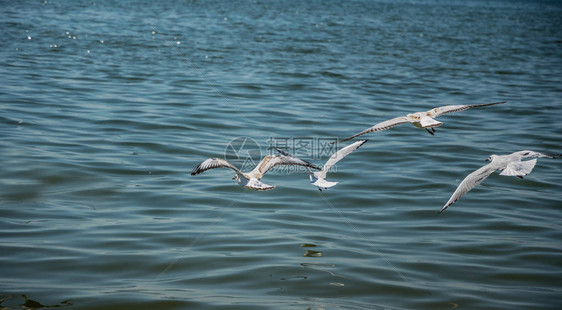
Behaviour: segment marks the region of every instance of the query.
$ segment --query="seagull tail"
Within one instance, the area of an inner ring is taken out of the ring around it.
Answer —
[[[261,191],[270,190],[275,188],[275,186],[269,185],[264,183],[259,180],[255,179],[250,179],[247,184],[243,185],[243,187],[250,189]]]
[[[420,123],[422,127],[427,129],[428,128],[438,127],[442,125],[443,123],[436,120],[432,118],[428,117],[423,117],[425,118],[422,118]]]
[[[318,179],[312,184],[320,188],[327,188],[332,187],[339,183],[340,182],[333,182],[327,181],[324,179]]]

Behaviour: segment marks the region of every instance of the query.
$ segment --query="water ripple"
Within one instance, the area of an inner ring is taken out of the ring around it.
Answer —
[[[3,309],[39,307],[181,309],[187,308],[278,309],[452,309],[559,308],[560,214],[561,168],[557,160],[540,159],[531,175],[522,180],[494,174],[442,214],[436,214],[465,176],[485,164],[485,157],[527,149],[560,154],[561,67],[560,5],[552,0],[534,3],[441,1],[428,0],[415,3],[404,1],[303,2],[287,6],[268,1],[243,4],[230,1],[160,3],[100,2],[14,2],[0,7],[0,26],[5,36],[0,52],[1,161],[0,232],[2,239],[0,302]],[[273,141],[287,141],[289,149],[312,140],[312,149],[295,149],[306,159],[322,165],[329,155],[313,147],[321,138],[341,139],[386,119],[447,104],[471,104],[507,100],[508,104],[445,115],[435,137],[407,124],[365,136],[370,142],[339,163],[329,179],[341,183],[321,192],[310,185],[305,171],[273,170],[263,180],[278,187],[269,192],[254,192],[238,186],[229,171],[216,169],[194,177],[188,175],[192,168],[207,157],[225,157],[228,143],[239,137],[255,140],[264,156]]]

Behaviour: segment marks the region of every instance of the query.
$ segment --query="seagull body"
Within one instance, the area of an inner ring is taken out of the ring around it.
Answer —
[[[500,175],[509,176],[516,176],[521,178],[531,172],[535,165],[538,157],[556,158],[562,155],[557,155],[543,154],[543,153],[525,150],[506,155],[492,155],[485,161],[490,161],[490,163],[469,174],[459,185],[448,201],[439,212],[440,214],[452,204],[473,188],[482,182],[495,171],[501,170]],[[527,158],[535,158],[527,161],[521,161]]]
[[[326,189],[330,187],[335,186],[339,182],[331,182],[326,180],[327,173],[331,167],[346,156],[360,147],[369,140],[360,140],[341,149],[332,155],[323,166],[322,170],[318,171],[311,171],[309,168],[309,175],[311,184],[317,186],[321,192],[322,188]]]
[[[230,168],[236,172],[234,178],[238,183],[240,185],[246,188],[262,191],[275,188],[276,187],[264,183],[260,181],[264,174],[274,167],[280,165],[297,165],[315,169],[320,169],[320,168],[308,162],[291,156],[273,155],[266,155],[251,172],[244,173],[224,159],[216,158],[210,158],[204,161],[194,168],[191,174],[193,176],[201,173],[207,170],[215,168]]]
[[[317,186],[321,192],[322,188],[326,189],[330,187],[335,186],[339,182],[334,182],[326,181],[326,175],[330,168],[343,158],[360,147],[369,140],[360,140],[343,148],[332,154],[323,167],[320,171],[312,171],[308,166],[310,180],[312,185]],[[291,156],[290,154],[281,150],[276,148],[277,151],[286,156]]]
[[[436,120],[433,118],[449,113],[463,111],[475,107],[481,107],[505,103],[505,101],[502,102],[470,105],[450,105],[439,107],[423,112],[418,112],[409,114],[384,121],[364,130],[361,132],[345,139],[341,140],[341,142],[349,140],[361,135],[375,131],[382,131],[403,123],[411,123],[414,127],[426,129],[432,136],[436,130],[434,128],[442,125],[443,123]]]

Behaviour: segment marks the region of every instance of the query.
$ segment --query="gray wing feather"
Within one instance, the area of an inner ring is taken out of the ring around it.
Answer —
[[[398,117],[381,122],[369,128],[364,130],[361,132],[350,137],[344,139],[339,142],[344,142],[352,139],[358,136],[369,133],[375,131],[381,131],[386,130],[397,125],[409,122],[407,117],[401,116],[403,117]]]
[[[276,147],[272,147],[276,150],[281,154],[285,156],[293,158],[301,161],[308,164],[307,167],[313,168],[314,169],[319,170],[321,169],[317,166],[305,160],[300,159],[294,156],[287,152]],[[265,173],[264,171],[263,173]]]
[[[498,169],[491,163],[484,166],[469,174],[459,185],[448,201],[444,206],[439,212],[440,213],[442,212],[459,199],[469,191],[481,183],[491,174]]]
[[[430,115],[432,117],[436,117],[445,114],[462,111],[472,108],[477,107],[489,106],[491,105],[502,104],[506,102],[507,101],[501,101],[503,102],[498,102],[482,104],[466,105],[452,105],[444,106],[432,109],[432,110],[427,111]]]
[[[191,175],[196,175],[201,173],[207,170],[217,168],[228,168],[233,169],[236,173],[241,173],[239,169],[234,166],[227,161],[223,159],[217,158],[210,158],[202,162],[192,170]]]
[[[527,150],[523,150],[525,151],[521,151],[513,153],[521,156],[521,158],[538,158],[542,157],[551,158],[556,158],[562,156],[559,154],[546,154],[544,153]]]
[[[279,165],[295,165],[308,167],[316,169],[320,168],[306,161],[296,158],[292,156],[280,155],[268,155],[260,162],[256,168],[263,175],[271,169]]]
[[[281,154],[283,155],[292,157],[292,155],[287,152],[276,147],[272,147]]]
[[[360,147],[369,140],[360,140],[341,149],[332,155],[327,161],[323,167],[321,171],[320,171],[316,174],[321,178],[326,178],[327,171],[335,164],[346,156],[348,155]]]

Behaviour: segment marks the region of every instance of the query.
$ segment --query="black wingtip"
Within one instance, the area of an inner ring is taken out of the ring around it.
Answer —
[[[309,163],[310,164],[310,168],[312,168],[318,170],[322,170],[322,168],[321,168],[316,165]]]
[[[495,102],[487,104],[484,104],[484,106],[487,106],[494,105],[507,103],[507,101],[501,101],[499,102]]]
[[[367,139],[363,140],[361,144],[359,144],[357,148],[359,148],[363,146],[363,145],[369,141],[370,140]]]
[[[288,153],[274,146],[271,146],[267,148],[270,149],[268,150],[273,149],[282,154],[283,155],[287,155],[285,156],[289,155]]]
[[[194,176],[201,173],[203,171],[200,171],[200,165],[199,165],[195,167],[190,174],[192,175],[190,176]]]

